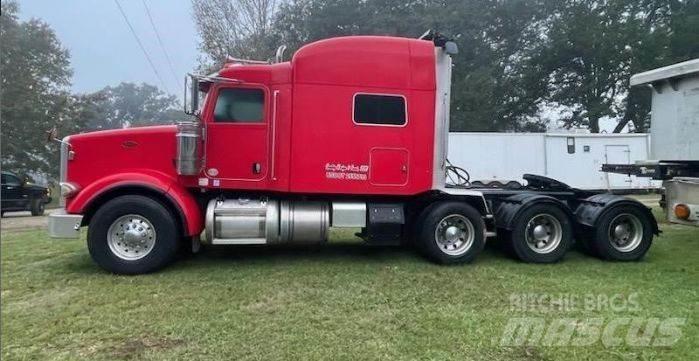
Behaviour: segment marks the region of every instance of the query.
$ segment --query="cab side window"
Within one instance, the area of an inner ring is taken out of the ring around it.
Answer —
[[[264,90],[255,88],[226,88],[219,91],[214,111],[214,122],[221,123],[262,123],[264,120]]]
[[[406,112],[406,102],[403,96],[394,95],[372,94],[365,94],[357,93],[354,97],[353,121],[358,124],[371,125],[403,126],[407,123]]]

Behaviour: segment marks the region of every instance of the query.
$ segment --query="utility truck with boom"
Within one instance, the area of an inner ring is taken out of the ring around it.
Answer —
[[[449,165],[447,158],[452,54],[457,51],[455,44],[439,34],[427,33],[419,39],[369,36],[339,37],[311,43],[298,50],[290,61],[282,61],[283,47],[274,62],[231,59],[216,74],[189,77],[187,109],[198,120],[174,125],[111,130],[67,136],[61,140],[61,190],[66,211],[49,216],[49,233],[56,238],[76,238],[87,225],[87,247],[96,264],[114,273],[135,274],[157,270],[170,262],[180,248],[203,242],[214,245],[306,244],[326,242],[330,227],[361,228],[358,236],[371,245],[413,245],[428,258],[441,264],[470,262],[483,250],[486,238],[499,237],[521,261],[543,263],[558,262],[577,239],[594,255],[605,259],[627,261],[643,258],[659,229],[649,209],[637,201],[610,194],[596,194],[571,188],[555,179],[525,174],[526,184],[495,188],[471,187],[463,169]]]

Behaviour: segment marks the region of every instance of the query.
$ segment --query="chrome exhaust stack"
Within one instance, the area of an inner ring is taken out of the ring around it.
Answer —
[[[176,141],[177,145],[176,166],[177,175],[192,176],[197,175],[201,172],[202,163],[200,147],[201,141],[201,127],[199,122],[179,122],[177,125]]]
[[[176,122],[177,130],[176,136],[177,152],[175,160],[176,171],[178,175],[189,176],[194,176],[199,174],[203,166],[201,146],[202,136],[202,126],[199,117],[200,77],[188,73],[184,81],[185,88],[184,95],[184,113],[193,116],[196,120]]]

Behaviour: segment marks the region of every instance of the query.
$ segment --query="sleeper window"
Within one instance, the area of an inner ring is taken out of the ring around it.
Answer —
[[[264,93],[262,89],[246,88],[229,88],[220,90],[217,99],[214,112],[214,122],[257,123],[263,122]]]
[[[354,98],[354,122],[360,124],[387,125],[400,126],[406,124],[406,111],[405,98],[401,96],[370,94],[356,94]]]

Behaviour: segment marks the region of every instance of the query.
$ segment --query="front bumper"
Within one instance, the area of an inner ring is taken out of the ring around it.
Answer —
[[[65,210],[60,210],[59,212],[50,214],[48,217],[48,230],[50,238],[79,238],[80,234],[80,228],[82,221],[83,215],[77,214],[69,214],[65,213]]]

